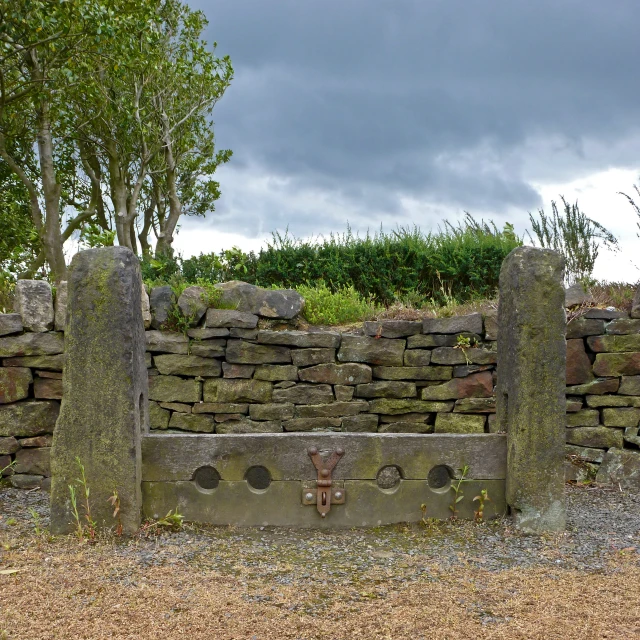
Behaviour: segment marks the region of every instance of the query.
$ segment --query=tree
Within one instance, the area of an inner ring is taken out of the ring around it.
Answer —
[[[556,202],[552,201],[552,210],[551,215],[547,216],[543,209],[539,209],[539,221],[529,212],[530,221],[534,233],[541,247],[554,249],[564,256],[566,265],[566,278],[569,284],[588,281],[591,277],[601,244],[609,249],[615,250],[618,246],[618,240],[604,226],[588,217],[579,210],[578,203],[570,204],[561,196],[563,211],[559,212]],[[531,235],[528,231],[529,238],[533,241]]]

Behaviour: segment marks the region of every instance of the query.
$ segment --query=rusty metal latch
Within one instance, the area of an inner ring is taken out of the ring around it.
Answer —
[[[316,447],[312,447],[307,450],[308,454],[317,471],[317,479],[315,483],[315,487],[310,483],[303,483],[303,504],[308,505],[316,504],[318,511],[323,519],[330,510],[332,504],[344,504],[345,500],[345,492],[343,482],[338,482],[332,481],[331,473],[341,458],[344,454],[344,450],[339,448],[330,454],[328,458],[323,459]]]

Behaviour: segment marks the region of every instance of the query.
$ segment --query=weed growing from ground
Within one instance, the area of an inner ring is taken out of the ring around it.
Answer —
[[[472,499],[474,502],[478,501],[478,508],[474,512],[474,521],[479,523],[483,522],[485,505],[486,502],[491,501],[488,493],[487,489],[481,489],[480,494]]]
[[[453,493],[452,503],[448,506],[452,512],[451,519],[457,519],[458,508],[457,505],[461,502],[464,497],[462,490],[463,483],[469,481],[465,478],[469,471],[469,465],[464,465],[459,471],[458,477],[452,483],[450,488]]]
[[[80,496],[84,513],[81,517],[78,502],[78,494],[74,485],[68,485],[69,487],[72,510],[76,527],[75,533],[79,540],[86,538],[93,541],[96,535],[96,524],[91,515],[90,498],[90,488],[87,481],[84,466],[79,457],[76,456],[76,462],[80,472],[80,476],[76,481],[80,486]]]
[[[322,279],[314,285],[298,285],[297,290],[305,300],[305,306],[303,312],[305,318],[310,324],[329,325],[340,325],[370,319],[376,315],[377,307],[373,297],[366,298],[359,294],[352,285],[342,287],[332,291]]]

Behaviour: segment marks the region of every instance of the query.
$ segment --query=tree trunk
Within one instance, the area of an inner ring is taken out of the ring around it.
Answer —
[[[111,198],[114,209],[114,214],[118,244],[132,249],[129,227],[127,223],[127,190],[123,173],[121,169],[116,142],[112,139],[108,139],[105,144],[108,157],[108,167]]]

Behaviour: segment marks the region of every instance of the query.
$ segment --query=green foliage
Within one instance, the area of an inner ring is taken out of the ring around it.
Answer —
[[[76,456],[76,463],[79,469],[80,477],[75,480],[79,486],[81,502],[79,505],[78,492],[78,488],[73,484],[68,485],[70,497],[71,508],[75,523],[75,531],[76,537],[80,540],[87,538],[94,541],[96,534],[96,523],[92,517],[90,503],[90,489],[87,480],[84,466],[79,457]],[[83,515],[79,514],[81,509],[84,511]]]
[[[566,278],[569,284],[590,281],[601,244],[606,248],[613,250],[618,249],[618,240],[604,226],[588,217],[580,211],[577,202],[571,205],[561,196],[563,211],[559,211],[556,203],[552,201],[552,211],[550,217],[540,208],[538,220],[530,212],[529,216],[533,231],[540,246],[556,250],[564,256],[566,263]],[[529,233],[530,240],[534,240]]]
[[[377,310],[373,297],[366,298],[359,294],[353,286],[346,286],[332,291],[322,280],[313,285],[298,285],[297,290],[305,300],[305,306],[302,314],[309,323],[320,325],[335,325],[346,324],[368,319],[374,316]]]
[[[469,471],[469,465],[465,465],[458,471],[458,476],[451,485],[450,488],[453,493],[452,501],[448,508],[452,511],[451,519],[457,518],[458,509],[458,505],[464,497],[462,490],[462,484],[469,481],[466,478]]]

